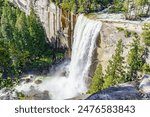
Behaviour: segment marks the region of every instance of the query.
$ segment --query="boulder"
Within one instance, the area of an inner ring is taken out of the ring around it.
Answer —
[[[32,82],[34,78],[34,76],[33,75],[29,75],[26,77],[21,78],[21,80],[25,82],[26,83]]]
[[[49,92],[50,91],[45,90],[45,91],[38,93],[37,93],[33,96],[32,97],[33,100],[49,100],[50,99]]]
[[[36,84],[41,84],[42,82],[42,80],[41,79],[37,79],[33,82]]]
[[[138,90],[136,89],[135,82],[131,82],[133,83],[126,83],[118,85],[105,89],[90,96],[85,100],[137,100],[142,99],[142,98]]]
[[[8,90],[4,92],[1,92],[0,95],[0,100],[13,100],[14,99],[11,94],[11,92],[12,91]]]
[[[139,90],[144,94],[146,95],[146,98],[150,99],[150,75],[146,75],[148,74],[144,75],[142,80],[139,86]]]
[[[30,86],[29,92],[28,90],[27,92],[23,91],[19,92],[21,93],[27,98],[25,99],[38,100],[49,100],[50,98],[49,93],[50,92],[46,90],[42,91],[38,90],[38,88],[33,86]]]

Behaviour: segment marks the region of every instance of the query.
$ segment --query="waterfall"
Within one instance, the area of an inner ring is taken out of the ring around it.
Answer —
[[[85,81],[86,81],[86,78],[88,78],[89,68],[91,64],[93,51],[95,49],[96,45],[96,40],[100,32],[101,26],[102,25],[101,22],[97,22],[93,20],[91,20],[87,18],[83,15],[80,15],[77,20],[77,21],[74,32],[74,40],[72,49],[72,53],[70,67],[69,72],[70,70],[69,79],[70,79],[72,83],[76,83],[75,86],[76,91],[80,93],[85,92],[86,92],[87,89]]]
[[[95,49],[96,45],[96,40],[100,32],[101,26],[102,26],[101,22],[94,21],[87,18],[83,15],[79,15],[75,26],[74,35],[74,39],[72,49],[71,62],[68,64],[62,64],[60,65],[60,69],[61,70],[57,69],[57,74],[47,77],[46,80],[43,80],[43,83],[39,85],[38,86],[37,88],[41,90],[48,90],[52,99],[66,99],[71,98],[76,96],[81,95],[87,91],[87,86],[86,81],[88,78],[89,69],[92,61],[93,50]],[[65,69],[68,68],[68,76],[64,76],[60,75],[60,71],[63,69]]]

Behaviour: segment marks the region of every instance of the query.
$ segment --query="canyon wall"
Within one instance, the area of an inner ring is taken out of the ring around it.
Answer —
[[[76,20],[76,15],[73,14],[68,12],[63,11],[63,10],[54,4],[52,2],[51,4],[49,0],[14,0],[10,0],[15,4],[28,15],[30,12],[31,6],[32,6],[43,25],[45,29],[46,34],[50,44],[55,48],[60,49],[67,49],[68,51],[67,55],[69,55],[70,57],[71,51],[72,41],[73,35],[73,31],[75,26]]]

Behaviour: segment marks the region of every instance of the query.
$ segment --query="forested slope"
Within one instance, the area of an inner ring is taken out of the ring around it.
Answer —
[[[34,70],[38,72],[42,71],[42,69],[46,69],[48,70],[50,64],[52,64],[58,57],[58,59],[63,57],[63,53],[60,53],[53,49],[53,47],[50,47],[48,43],[47,44],[47,39],[44,28],[36,15],[32,9],[31,10],[30,16],[28,16],[17,7],[16,7],[11,3],[10,3],[6,0],[0,0],[0,78],[1,82],[0,83],[0,87],[4,87],[7,83],[7,79],[14,78],[19,78],[22,73],[26,73],[30,71],[34,71]],[[14,81],[9,80],[8,85],[12,85],[10,84]]]
[[[124,13],[127,19],[135,19],[133,20],[140,18],[138,17],[147,16],[150,14],[150,1],[148,0],[50,0],[58,5],[65,10],[74,12],[75,13],[79,13],[83,12],[85,13],[96,12],[101,11],[107,8],[110,8],[107,11],[107,12],[112,13]]]

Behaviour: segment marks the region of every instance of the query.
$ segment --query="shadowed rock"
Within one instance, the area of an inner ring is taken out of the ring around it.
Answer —
[[[150,75],[145,75],[144,74],[143,79],[139,86],[140,91],[142,91],[142,93],[143,93],[147,96],[145,97],[150,99]]]
[[[126,83],[122,84],[121,85],[108,88],[94,94],[88,97],[87,100],[138,100],[143,98],[141,97],[140,94],[136,88],[134,84]]]

